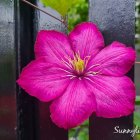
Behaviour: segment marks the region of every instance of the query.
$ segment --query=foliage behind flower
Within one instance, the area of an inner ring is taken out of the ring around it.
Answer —
[[[79,0],[79,3],[76,4],[72,7],[71,8],[69,12],[68,13],[68,30],[71,31],[74,27],[76,25],[79,23],[84,22],[82,21],[87,21],[88,19],[88,0]]]

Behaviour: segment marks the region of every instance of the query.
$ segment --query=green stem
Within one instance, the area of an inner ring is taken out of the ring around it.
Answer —
[[[135,104],[138,105],[140,105],[140,96],[136,96]]]
[[[46,14],[55,19],[59,21],[65,25],[67,28],[67,25],[64,19],[60,20],[62,19],[59,19],[56,17],[45,11],[41,9],[35,5],[30,2],[26,0],[23,0],[21,1],[27,4],[40,11]]]

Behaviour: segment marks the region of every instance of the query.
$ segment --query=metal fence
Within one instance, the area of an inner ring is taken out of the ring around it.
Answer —
[[[59,128],[52,123],[50,119],[49,107],[49,103],[42,103],[27,94],[21,89],[17,86],[15,81],[19,74],[22,68],[34,58],[33,48],[36,35],[37,31],[43,29],[54,29],[65,32],[65,27],[54,19],[46,15],[27,6],[19,0],[0,0],[0,139],[3,140],[68,140],[68,131]],[[106,45],[110,43],[114,40],[117,40],[128,45],[134,46],[135,32],[135,0],[89,0],[89,20],[95,22],[99,27],[103,34],[105,39]],[[133,138],[128,134],[113,134],[114,127],[118,125],[126,129],[133,129],[133,116],[131,116],[119,118],[120,119],[107,119],[99,118],[95,116],[91,116],[89,126],[89,140],[129,140]],[[42,8],[43,7],[38,0],[30,1]],[[56,12],[49,8],[47,10],[52,13],[57,17],[61,18]],[[132,69],[128,74],[133,80],[134,74],[134,70]]]

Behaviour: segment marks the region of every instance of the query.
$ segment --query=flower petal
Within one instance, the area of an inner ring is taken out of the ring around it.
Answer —
[[[71,49],[70,44],[68,40],[66,35],[62,33],[55,31],[49,31],[43,30],[39,32],[36,40],[35,47],[35,52],[36,58],[43,56],[46,56],[49,62],[54,63],[61,63],[63,58],[67,57],[67,58],[72,56],[73,55],[73,51]]]
[[[101,33],[98,29],[96,25],[90,22],[86,22],[82,23],[76,26],[72,32],[70,33],[69,37],[71,41],[72,45],[73,48],[76,53],[80,52],[81,58],[85,59],[84,58],[84,57],[89,56],[95,56],[104,46],[104,41],[103,37]]]
[[[119,77],[115,77],[99,75],[92,77],[86,79],[88,80],[87,82],[88,86],[87,87],[94,93],[96,100],[97,106],[97,110],[96,112],[97,116],[101,117],[110,118],[116,118],[129,115],[134,112],[135,96],[135,88],[133,83],[130,78],[126,77],[127,76]]]
[[[131,47],[127,47],[123,44],[118,42],[114,42],[109,46],[105,48],[93,58],[93,60],[91,61],[89,66],[96,64],[99,64],[99,66],[94,67],[93,66],[92,71],[101,71],[102,74],[107,75],[118,76],[122,76],[128,72],[132,67],[133,66],[135,61],[136,55],[135,51]]]
[[[68,77],[66,77],[67,74],[64,69],[57,66],[53,64],[49,64],[46,57],[41,57],[36,60],[33,61],[24,68],[21,74],[19,80],[18,78],[17,83],[29,94],[37,98],[42,101],[44,101],[46,102],[56,98],[63,94],[64,90],[65,90],[69,83],[69,81]]]
[[[57,125],[66,129],[70,128],[75,127],[80,124],[90,116],[96,109],[96,104],[95,100],[94,95],[89,92],[84,84],[84,81],[76,79],[77,80],[72,80],[65,92],[62,96],[57,99],[53,101],[52,105],[50,106],[51,114],[52,121]]]

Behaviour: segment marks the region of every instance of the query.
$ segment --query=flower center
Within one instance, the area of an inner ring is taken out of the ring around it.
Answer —
[[[66,72],[67,74],[66,76],[71,78],[69,79],[78,78],[81,80],[83,78],[87,78],[87,80],[89,76],[94,76],[98,74],[101,74],[101,69],[99,68],[100,69],[96,71],[92,70],[95,67],[100,66],[100,64],[94,64],[87,68],[86,68],[91,57],[89,56],[84,57],[84,58],[83,60],[80,56],[80,53],[79,52],[75,54],[74,54],[73,58],[69,57],[65,57],[66,60],[62,59],[62,61],[69,70],[61,69],[62,70]]]
[[[72,60],[72,65],[75,71],[79,73],[82,73],[84,71],[85,67],[85,61],[80,58],[80,55],[76,54],[74,58],[74,60]]]

